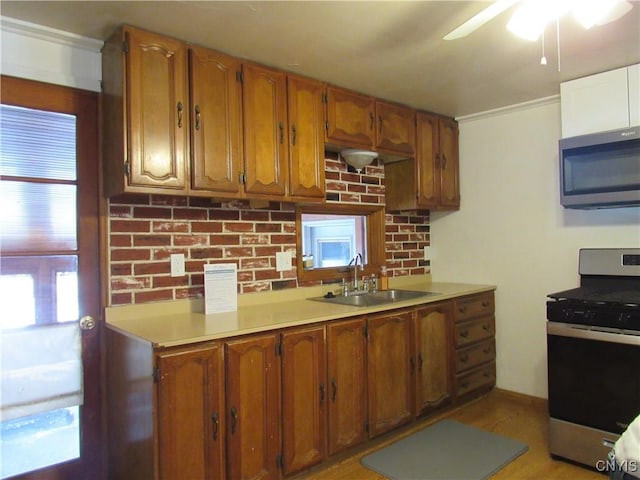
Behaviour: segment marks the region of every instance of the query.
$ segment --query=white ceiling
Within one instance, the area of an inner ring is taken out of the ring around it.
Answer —
[[[557,60],[556,25],[549,27],[544,34],[548,66],[540,66],[541,42],[531,43],[515,37],[504,28],[513,8],[508,10],[466,38],[452,41],[441,40],[444,35],[487,6],[488,1],[249,1],[159,1],[1,1],[0,15],[103,40],[120,24],[127,23],[222,51],[232,55],[308,76],[379,97],[451,116],[461,116],[558,94],[559,82],[640,62],[640,4],[634,0],[632,11],[614,23],[584,31],[570,16],[560,21],[560,73]]]

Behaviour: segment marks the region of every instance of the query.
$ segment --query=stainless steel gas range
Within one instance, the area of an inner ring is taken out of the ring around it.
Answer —
[[[550,423],[549,428],[550,453],[595,468],[602,464],[615,441],[626,427],[640,412],[640,248],[624,249],[582,249],[579,253],[580,287],[548,295],[547,310],[548,386]]]

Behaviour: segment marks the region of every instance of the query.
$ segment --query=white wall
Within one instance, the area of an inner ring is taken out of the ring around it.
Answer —
[[[497,285],[496,298],[497,387],[546,398],[546,294],[571,288],[578,285],[577,261],[579,247],[640,247],[640,208],[633,208],[586,211],[563,209],[559,203],[557,142],[561,135],[559,98],[550,98],[524,105],[460,120],[461,208],[459,212],[431,213],[432,274],[434,281],[462,281]]]

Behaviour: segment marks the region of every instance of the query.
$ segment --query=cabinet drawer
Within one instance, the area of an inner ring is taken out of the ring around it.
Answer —
[[[492,291],[485,293],[471,296],[460,299],[454,300],[454,321],[459,322],[482,315],[493,314],[494,310],[494,296]]]
[[[495,370],[495,362],[491,362],[491,363],[456,377],[455,387],[457,396],[465,395],[465,394],[484,387],[494,386],[496,377]]]
[[[464,322],[457,323],[454,328],[455,342],[455,347],[460,347],[468,345],[487,338],[493,337],[495,333],[495,322],[493,316],[487,316]]]
[[[455,372],[459,373],[478,366],[484,363],[495,360],[495,341],[493,339],[459,350],[455,354]]]

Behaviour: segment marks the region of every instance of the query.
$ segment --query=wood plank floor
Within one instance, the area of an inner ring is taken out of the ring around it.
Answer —
[[[422,422],[401,433],[384,438],[371,448],[322,469],[312,471],[297,477],[312,480],[383,480],[387,478],[361,466],[360,459],[364,456],[443,418],[449,418],[512,438],[524,442],[529,446],[529,450],[495,474],[492,480],[548,480],[607,480],[607,475],[563,461],[553,459],[549,456],[547,443],[548,425],[547,406],[545,401],[494,389],[492,392],[468,404]]]

